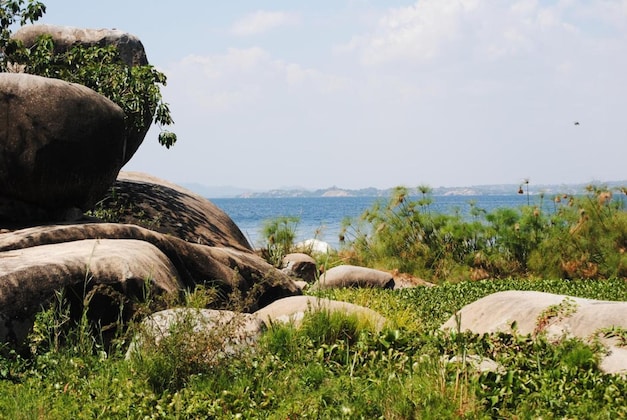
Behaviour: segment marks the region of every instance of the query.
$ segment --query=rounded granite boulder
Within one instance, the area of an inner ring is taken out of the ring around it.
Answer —
[[[121,108],[105,97],[84,86],[54,79],[25,74],[0,73],[0,202],[20,203],[40,210],[36,218],[49,218],[70,208],[86,210],[103,197],[115,180],[122,165],[125,138],[124,129],[124,114]],[[0,220],[28,220],[29,216],[22,210],[11,212],[12,207],[0,206]]]

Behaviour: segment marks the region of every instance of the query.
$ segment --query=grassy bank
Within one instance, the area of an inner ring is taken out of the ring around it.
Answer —
[[[202,369],[193,369],[196,355],[189,351],[190,334],[177,335],[158,352],[128,361],[124,357],[131,330],[105,351],[79,324],[68,336],[68,341],[54,348],[54,329],[38,330],[38,336],[31,337],[31,356],[7,353],[0,361],[0,417],[14,419],[41,418],[360,418],[554,418],[625,418],[627,414],[627,380],[604,374],[597,369],[599,350],[572,339],[550,344],[544,339],[501,335],[480,337],[466,334],[443,335],[437,329],[452,313],[466,304],[495,291],[511,289],[538,290],[599,299],[627,300],[627,283],[623,280],[581,281],[558,281],[509,280],[470,282],[396,291],[382,290],[341,290],[328,292],[326,296],[369,306],[391,319],[390,327],[380,332],[371,331],[354,318],[324,313],[310,314],[300,329],[279,325],[267,330],[251,351]],[[501,373],[480,373],[465,363],[446,363],[456,355],[461,360],[472,355],[488,357],[503,365]]]

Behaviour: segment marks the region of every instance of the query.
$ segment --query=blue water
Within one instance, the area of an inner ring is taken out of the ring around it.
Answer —
[[[357,218],[376,201],[381,199],[374,197],[333,197],[293,198],[214,198],[210,200],[229,215],[248,239],[251,244],[256,247],[263,245],[263,238],[261,233],[264,221],[283,216],[294,216],[300,219],[297,226],[296,237],[296,242],[316,237],[338,249],[339,243],[338,237],[341,227],[341,223],[346,217]],[[503,207],[516,208],[527,204],[527,197],[523,195],[485,195],[483,196],[439,196],[433,197],[433,203],[429,206],[432,212],[451,214],[458,210],[462,215],[467,215],[470,209],[469,202],[473,201],[476,206],[490,212],[497,208]],[[536,198],[532,198],[531,205],[536,204]],[[550,200],[545,200],[545,205],[550,202]]]

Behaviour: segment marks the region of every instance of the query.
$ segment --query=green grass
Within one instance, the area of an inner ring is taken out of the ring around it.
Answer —
[[[478,336],[470,334],[443,335],[437,329],[453,312],[468,303],[493,292],[506,289],[537,290],[598,299],[627,300],[627,283],[623,280],[591,281],[550,280],[512,280],[465,282],[434,287],[394,291],[349,289],[329,291],[325,296],[366,305],[380,312],[391,320],[391,328],[378,333],[367,329],[357,318],[323,312],[308,315],[300,328],[278,324],[265,332],[253,351],[223,360],[209,369],[185,370],[198,361],[181,347],[191,338],[184,334],[169,343],[168,357],[157,361],[180,368],[180,381],[155,384],[146,378],[154,377],[154,365],[124,360],[124,345],[111,349],[108,354],[95,344],[90,352],[70,340],[59,347],[40,347],[33,355],[19,356],[7,350],[0,360],[0,419],[115,418],[324,418],[408,419],[413,418],[625,418],[627,414],[627,379],[604,374],[597,369],[598,350],[573,339],[551,344],[541,337],[535,339],[508,335]],[[452,357],[464,358],[470,355],[489,357],[504,367],[500,372],[480,373],[462,363],[445,363]]]

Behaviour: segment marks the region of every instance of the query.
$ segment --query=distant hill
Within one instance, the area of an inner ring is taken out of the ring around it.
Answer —
[[[392,192],[394,188],[382,189],[371,188],[355,189],[346,189],[335,186],[323,189],[312,190],[296,188],[271,190],[267,191],[256,191],[249,189],[225,186],[221,187],[210,187],[192,183],[188,183],[183,186],[205,197],[212,198],[277,198],[300,197],[388,197]],[[432,196],[447,196],[451,195],[464,196],[491,195],[517,195],[521,186],[517,184],[494,184],[463,187],[433,187]],[[529,195],[536,195],[541,193],[548,194],[584,194],[589,183],[576,184],[529,185]],[[604,185],[610,188],[627,186],[627,180],[623,181],[595,182],[591,184],[599,186]],[[411,195],[419,195],[415,188],[410,190]],[[522,185],[525,194],[528,186]]]

